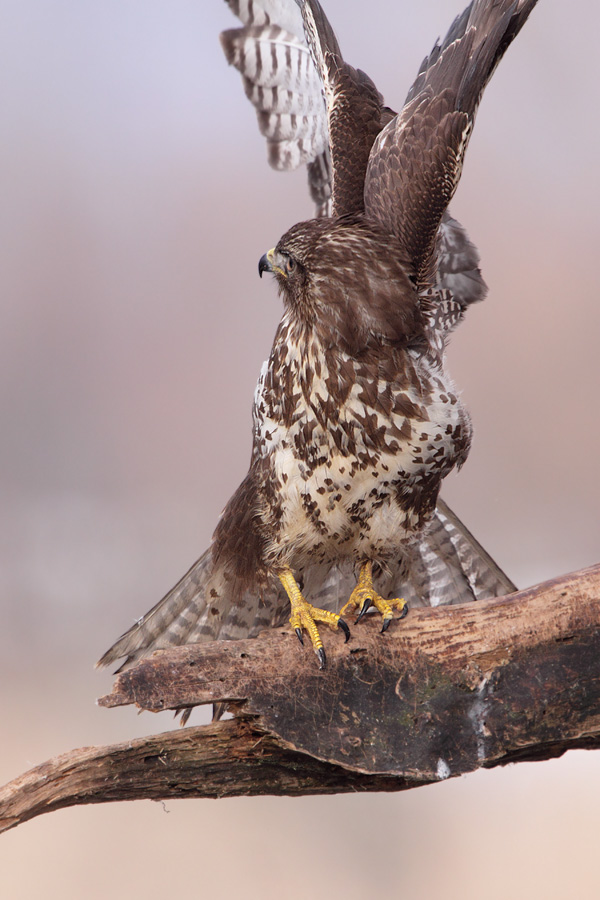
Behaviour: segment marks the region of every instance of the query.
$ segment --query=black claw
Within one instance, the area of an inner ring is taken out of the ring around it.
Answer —
[[[351,635],[350,630],[347,624],[344,619],[340,617],[337,624],[338,626],[343,632],[345,636],[345,642],[347,643],[349,640]]]
[[[389,627],[390,623],[392,622],[392,618],[391,617],[386,619],[384,617],[381,630],[381,633],[385,633]]]
[[[400,614],[398,618],[401,619],[405,618],[407,615],[409,610],[409,606],[407,602],[401,611]]]
[[[372,604],[372,597],[367,597],[364,601],[356,621],[356,625],[360,621],[370,608]]]
[[[321,647],[316,650],[316,652],[319,662],[319,667],[321,670],[325,668],[326,664],[326,656],[324,648]]]
[[[304,645],[303,637],[301,628],[299,627],[295,629],[295,631],[296,635],[301,645]]]

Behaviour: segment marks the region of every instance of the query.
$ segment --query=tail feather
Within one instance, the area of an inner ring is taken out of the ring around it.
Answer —
[[[124,661],[117,671],[123,671],[154,651],[172,646],[218,639],[228,640],[253,637],[266,628],[282,624],[288,615],[288,602],[282,589],[274,583],[257,596],[248,592],[235,602],[227,591],[227,582],[222,572],[213,570],[211,551],[207,550],[169,593],[122,636],[99,660],[97,666],[107,666],[124,657]],[[434,606],[464,603],[514,592],[517,588],[446,504],[439,499],[436,511],[428,528],[417,545],[407,550],[378,577],[376,587],[383,596],[403,597],[413,606]],[[303,590],[313,604],[337,611],[348,598],[355,583],[354,567],[350,562],[327,568],[312,567],[302,574]]]
[[[509,578],[461,521],[443,500],[439,499],[436,512],[438,518],[444,527],[455,549],[462,570],[469,583],[473,595],[476,600],[513,593],[518,589],[513,581]]]
[[[399,563],[397,573],[392,572],[389,583],[384,588],[389,591],[388,596],[402,596],[415,606],[455,605],[515,592],[516,587],[443,500],[439,499],[434,517],[418,545],[413,549],[410,559]]]
[[[142,617],[109,648],[96,665],[107,666],[124,657],[127,657],[117,671],[118,672],[130,667],[140,658],[155,650],[169,646],[187,643],[192,632],[196,633],[199,620],[206,606],[206,587],[212,567],[211,553],[208,549],[173,588],[150,610]]]

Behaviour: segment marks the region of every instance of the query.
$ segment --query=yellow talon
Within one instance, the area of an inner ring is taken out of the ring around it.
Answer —
[[[361,564],[358,581],[349,599],[340,612],[341,616],[352,612],[356,609],[359,609],[358,622],[373,604],[382,616],[383,620],[381,631],[385,632],[393,618],[393,608],[400,610],[399,618],[403,618],[408,612],[408,604],[406,600],[398,598],[386,600],[374,591],[373,585],[372,566],[371,560]]]
[[[304,599],[292,572],[288,567],[279,574],[279,578],[286,592],[291,604],[290,624],[295,631],[301,643],[303,643],[302,631],[307,632],[319,661],[320,668],[324,668],[326,661],[325,651],[319,633],[316,622],[322,622],[335,629],[340,628],[344,633],[347,641],[350,636],[348,627],[340,615],[315,607]]]

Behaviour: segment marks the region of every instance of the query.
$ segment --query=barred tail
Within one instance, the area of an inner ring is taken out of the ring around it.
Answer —
[[[209,580],[212,568],[211,552],[207,550],[182,578],[175,587],[118,639],[96,664],[98,667],[110,665],[122,657],[127,657],[117,672],[130,667],[140,658],[157,649],[188,642],[192,623],[197,624],[205,609],[206,586]]]
[[[214,568],[209,548],[168,594],[119,638],[98,662],[97,666],[107,666],[124,657],[124,661],[117,671],[122,671],[156,650],[189,643],[219,639],[229,640],[256,636],[262,629],[284,623],[289,607],[285,594],[275,583],[258,596],[249,592],[235,600],[228,591],[226,573]],[[413,606],[432,606],[463,603],[511,593],[517,588],[446,504],[440,499],[433,519],[418,543],[400,556],[375,583],[381,595],[404,597]],[[349,563],[328,569],[309,567],[302,575],[303,588],[308,599],[316,605],[337,611],[348,598],[355,584],[354,566]]]
[[[382,591],[388,591],[387,595],[402,596],[413,606],[432,606],[458,604],[504,595],[518,590],[513,583],[443,500],[439,499],[433,519],[417,545],[412,549],[409,560],[399,561],[396,571],[392,570]]]

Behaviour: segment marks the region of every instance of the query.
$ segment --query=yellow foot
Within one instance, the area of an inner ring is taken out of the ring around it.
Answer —
[[[291,604],[291,613],[289,621],[302,645],[303,643],[303,630],[307,632],[311,640],[315,652],[319,660],[319,666],[322,670],[326,664],[326,655],[316,622],[322,622],[333,628],[338,628],[344,632],[346,643],[350,637],[350,631],[345,621],[337,614],[314,607],[304,599],[292,573],[290,569],[286,567],[279,575],[280,580],[287,594]]]
[[[349,599],[340,612],[341,615],[349,614],[358,609],[357,624],[373,604],[381,614],[383,619],[381,632],[385,632],[393,618],[393,608],[400,610],[400,619],[405,617],[408,612],[408,604],[406,600],[397,598],[386,600],[376,593],[373,587],[372,570],[372,563],[368,561],[361,564],[358,582]]]

